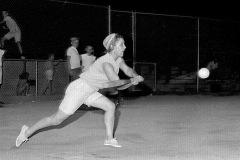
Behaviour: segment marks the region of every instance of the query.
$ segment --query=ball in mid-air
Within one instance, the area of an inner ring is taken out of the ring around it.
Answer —
[[[210,71],[206,68],[202,68],[198,71],[198,75],[201,79],[205,79],[209,77],[210,73]]]

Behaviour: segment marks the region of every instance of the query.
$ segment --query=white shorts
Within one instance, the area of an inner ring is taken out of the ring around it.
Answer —
[[[21,40],[21,32],[9,32],[3,37],[6,38],[8,40],[14,37],[15,38],[15,42],[20,42]]]
[[[80,78],[70,83],[66,90],[65,95],[59,107],[60,110],[69,115],[70,115],[74,114],[77,109],[83,104],[90,106],[92,102],[93,102],[100,97],[102,96],[104,96],[89,86],[83,79]]]
[[[46,79],[49,80],[53,80],[53,70],[46,70],[45,73]]]

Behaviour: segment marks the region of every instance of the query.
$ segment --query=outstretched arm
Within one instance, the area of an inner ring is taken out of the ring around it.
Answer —
[[[129,77],[135,77],[139,75],[130,67],[126,64],[124,60],[123,59],[120,63],[120,69]]]
[[[119,78],[118,74],[114,71],[113,66],[109,63],[104,63],[102,67],[103,67],[103,71],[104,71],[109,80],[109,82],[108,82],[104,84],[103,83],[103,88],[109,88],[121,86],[132,82],[132,80],[128,79],[119,80]],[[115,89],[116,91],[116,88]]]
[[[55,60],[53,64],[55,65],[53,66],[57,66],[60,62],[59,58],[58,60]]]
[[[124,85],[129,83],[129,85],[136,85],[140,82],[143,81],[143,77],[138,75],[134,70],[130,70],[129,68],[128,72],[129,70],[129,77],[134,77],[128,80],[127,79],[123,80],[119,80],[119,78],[118,74],[114,71],[113,66],[109,63],[104,63],[103,66],[102,65],[104,71],[110,82],[108,82],[104,84],[103,83],[103,88],[117,87],[120,86]]]
[[[136,73],[133,69],[134,68],[129,67],[125,62],[123,59],[120,63],[120,68],[127,76],[132,77],[133,77],[136,82],[135,85],[144,80],[144,78]]]
[[[67,63],[68,69],[71,69],[70,60],[71,57],[69,56],[67,56]]]
[[[80,63],[80,68],[83,69],[84,67],[82,61],[82,57],[83,56],[79,55]]]

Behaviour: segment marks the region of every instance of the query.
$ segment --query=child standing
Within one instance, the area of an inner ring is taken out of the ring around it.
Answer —
[[[59,61],[55,62],[55,63],[53,62],[54,58],[54,53],[53,55],[52,53],[48,55],[48,59],[45,63],[44,66],[45,64],[45,74],[46,78],[44,83],[43,88],[41,92],[41,95],[45,95],[46,91],[49,90],[49,93],[51,96],[52,92],[52,84],[54,72],[54,66],[55,66],[59,64]]]

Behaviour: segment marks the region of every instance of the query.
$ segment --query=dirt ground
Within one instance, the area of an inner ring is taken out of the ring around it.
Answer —
[[[15,147],[15,140],[24,124],[30,126],[39,120],[54,113],[57,109],[60,101],[31,102],[27,102],[19,104],[7,104],[0,108],[0,160],[100,160],[104,159],[115,160],[240,160],[240,96],[230,96],[220,97],[207,95],[181,96],[162,95],[157,97],[156,95],[124,100],[120,106],[116,109],[116,129],[115,136],[123,147],[117,148],[103,145],[105,134],[105,130],[103,120],[103,110],[79,110],[59,126],[49,127],[39,131],[30,138],[29,141],[18,148]]]

